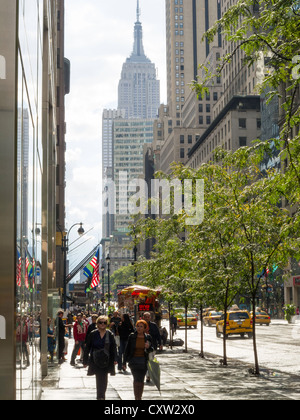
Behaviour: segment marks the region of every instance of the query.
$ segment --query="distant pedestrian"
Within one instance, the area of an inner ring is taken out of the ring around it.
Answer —
[[[48,351],[50,355],[50,362],[53,363],[54,352],[56,344],[54,333],[53,329],[51,327],[51,323],[52,321],[50,317],[49,316],[47,320],[48,328],[47,334],[48,340]]]
[[[65,338],[65,325],[62,319],[64,314],[64,312],[63,311],[59,311],[57,315],[56,328],[57,328],[56,333],[57,338],[58,336],[58,360],[60,364],[67,360],[64,358]]]
[[[67,318],[68,325],[69,335],[69,339],[72,338],[72,334],[73,320],[73,314],[70,312],[69,311]]]
[[[80,312],[77,316],[77,320],[74,325],[73,331],[75,343],[73,351],[71,358],[71,365],[75,367],[75,360],[79,350],[81,349],[82,350],[81,361],[83,360],[83,354],[85,346],[85,341],[88,327],[86,321],[83,320],[83,316]]]
[[[119,313],[116,311],[115,311],[110,319],[110,323],[109,327],[112,332],[113,332],[116,337],[118,332],[118,327],[121,322],[121,318]]]
[[[139,320],[136,324],[136,332],[130,335],[128,341],[124,356],[124,369],[126,369],[126,363],[128,363],[133,375],[134,381],[134,390],[135,400],[142,400],[142,397],[144,389],[144,382],[147,370],[147,366],[149,358],[149,353],[153,351],[152,343],[152,339],[150,335],[146,333],[148,327],[147,322],[143,320]]]
[[[86,336],[85,343],[87,343],[88,337],[93,331],[97,329],[97,325],[96,322],[98,318],[98,315],[94,314],[91,317],[91,323],[88,328]]]
[[[85,367],[88,366],[88,376],[96,375],[97,396],[97,400],[105,400],[105,396],[108,383],[108,374],[115,375],[115,364],[117,364],[117,356],[116,345],[113,333],[107,329],[108,325],[108,318],[104,316],[100,316],[96,321],[97,329],[92,332],[88,337],[84,353],[84,358],[83,362]]]
[[[177,328],[178,322],[176,317],[173,313],[170,318],[171,328],[173,335],[176,335]]]
[[[134,328],[132,323],[128,314],[124,314],[123,316],[122,314],[121,322],[118,327],[118,334],[120,338],[120,343],[118,357],[118,369],[120,373],[123,369],[124,371],[123,360],[123,355],[125,351],[128,341],[130,334],[134,332]]]

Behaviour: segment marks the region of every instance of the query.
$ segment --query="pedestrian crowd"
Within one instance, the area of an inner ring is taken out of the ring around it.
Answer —
[[[128,366],[133,376],[133,392],[136,400],[142,400],[145,380],[150,383],[150,377],[148,371],[148,362],[154,359],[157,350],[162,350],[168,336],[164,328],[161,332],[156,323],[151,321],[151,314],[146,312],[140,320],[133,324],[128,314],[121,315],[116,311],[110,317],[94,314],[90,317],[81,313],[77,314],[75,323],[73,325],[73,316],[68,317],[67,322],[63,321],[63,311],[59,311],[57,322],[58,358],[60,363],[65,362],[66,347],[67,343],[65,338],[66,334],[70,337],[73,331],[74,345],[71,356],[71,365],[76,367],[76,359],[78,355],[83,366],[88,368],[87,375],[96,377],[97,400],[105,400],[108,383],[108,374],[115,376],[117,367],[119,373],[126,373]],[[50,317],[48,323],[48,351],[52,362],[56,343]]]

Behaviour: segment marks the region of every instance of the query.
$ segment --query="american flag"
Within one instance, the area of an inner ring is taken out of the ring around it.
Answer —
[[[90,287],[92,289],[96,288],[100,283],[100,275],[99,266],[99,262],[98,262],[95,267],[93,275],[92,280]]]
[[[28,269],[30,265],[30,263],[27,255],[26,254],[25,273],[25,286],[28,290],[29,288],[29,278]]]
[[[100,283],[100,267],[99,248],[97,252],[90,262],[89,265],[93,267],[93,273],[91,273],[91,277],[89,278],[92,278],[90,286],[88,287],[86,291],[89,291],[97,287]]]

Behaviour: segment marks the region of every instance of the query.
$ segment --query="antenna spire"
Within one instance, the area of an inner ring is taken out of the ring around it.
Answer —
[[[137,0],[137,22],[140,22],[140,14],[141,16],[140,4],[139,0]]]

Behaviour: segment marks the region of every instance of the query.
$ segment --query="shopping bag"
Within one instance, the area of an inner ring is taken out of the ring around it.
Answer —
[[[157,388],[160,393],[161,387],[161,371],[159,361],[158,363],[157,359],[152,359],[154,360],[149,360],[148,365],[148,372],[151,379],[154,384]]]

